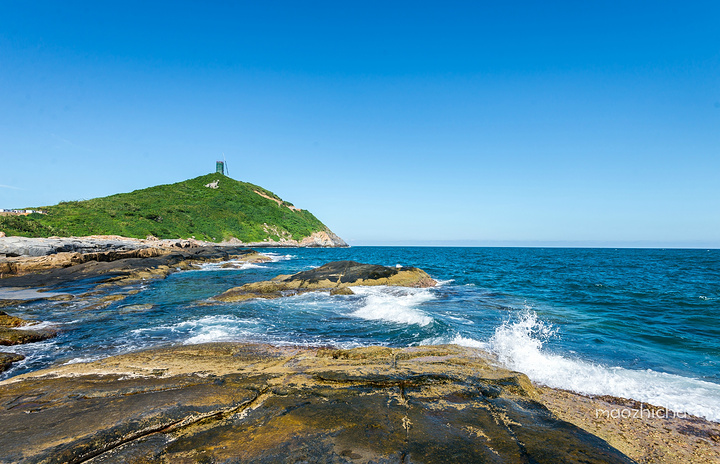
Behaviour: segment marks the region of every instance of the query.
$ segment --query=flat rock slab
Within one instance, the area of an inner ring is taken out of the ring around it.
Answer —
[[[12,236],[0,238],[0,255],[17,256],[43,256],[61,252],[98,252],[110,250],[130,250],[148,246],[142,240],[118,237],[110,238],[91,237],[45,238],[33,238]]]
[[[0,383],[0,462],[43,463],[70,462],[188,463],[203,462],[251,463],[303,462],[356,463],[627,463],[634,462],[597,437],[558,419],[536,399],[537,393],[525,375],[494,367],[476,350],[454,346],[395,349],[375,347],[346,350],[315,350],[226,343],[176,347],[138,352],[91,363],[70,365],[22,375]]]
[[[84,279],[96,279],[98,283],[117,281],[122,282],[123,279],[143,279],[164,277],[179,267],[187,269],[192,263],[212,261],[219,261],[237,258],[252,260],[268,260],[269,258],[261,256],[251,249],[213,246],[184,249],[174,249],[146,248],[122,252],[115,251],[100,253],[70,254],[70,260],[60,252],[46,259],[61,261],[56,265],[49,263],[38,263],[38,270],[27,269],[25,275],[13,275],[9,273],[0,278],[0,288],[26,288],[51,287],[70,283]],[[47,293],[38,292],[47,298]],[[4,260],[0,260],[0,266]]]

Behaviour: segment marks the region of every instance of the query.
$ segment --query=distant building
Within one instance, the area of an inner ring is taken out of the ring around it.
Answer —
[[[35,213],[40,214],[46,214],[46,211],[28,209],[24,210],[6,209],[0,207],[0,215],[7,216],[24,216]]]

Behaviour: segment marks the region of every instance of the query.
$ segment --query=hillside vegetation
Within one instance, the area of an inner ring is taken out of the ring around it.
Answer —
[[[38,208],[48,214],[32,214],[28,216],[0,216],[0,230],[9,235],[32,237],[106,235],[120,235],[128,237],[141,238],[152,235],[158,238],[192,238],[217,242],[234,238],[247,242],[258,242],[267,239],[278,240],[282,238],[299,240],[316,232],[326,230],[326,226],[308,211],[296,209],[269,191],[253,184],[237,181],[221,174],[214,173],[172,184],[153,187],[91,200],[63,202],[57,205]],[[210,188],[205,185],[219,180],[217,188]]]

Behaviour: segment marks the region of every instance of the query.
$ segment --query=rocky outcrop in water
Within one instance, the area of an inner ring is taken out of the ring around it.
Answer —
[[[32,326],[38,322],[34,321],[29,321],[18,317],[12,316],[3,311],[0,311],[0,345],[8,346],[35,342],[44,340],[56,336],[56,331],[51,329],[33,329]]]
[[[352,294],[351,286],[375,286],[380,285],[414,287],[418,288],[435,286],[436,282],[423,270],[412,267],[391,268],[379,265],[363,264],[352,261],[340,261],[329,263],[314,269],[297,273],[293,275],[280,275],[269,281],[256,282],[233,288],[215,297],[216,300],[228,302],[245,300],[255,298],[276,298],[295,295],[312,291],[328,291],[334,294]]]
[[[18,354],[12,353],[0,352],[0,373],[1,373],[10,368],[11,365],[15,362],[25,359],[25,356]]]
[[[485,462],[554,464],[563,463],[629,463],[634,462],[597,437],[558,419],[537,400],[537,392],[524,375],[492,366],[479,351],[453,346],[395,349],[376,347],[347,350],[315,350],[236,344],[211,344],[160,349],[135,353],[86,364],[75,364],[27,374],[0,383],[0,423],[4,424],[0,440],[1,462],[94,462],[161,463],[204,462],[262,463],[291,462],[357,463],[411,463]]]

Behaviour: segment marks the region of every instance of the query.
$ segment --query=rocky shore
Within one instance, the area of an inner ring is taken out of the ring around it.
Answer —
[[[71,301],[79,299],[87,302],[86,310],[102,309],[139,291],[128,287],[139,282],[164,278],[174,271],[192,269],[201,263],[234,260],[239,263],[269,261],[268,257],[248,248],[216,245],[208,246],[200,242],[184,241],[137,240],[118,237],[91,237],[80,239],[24,239],[16,237],[0,238],[0,251],[6,255],[0,259],[0,308],[11,310],[13,306],[37,300],[58,300]],[[0,310],[0,346],[6,346],[31,343],[54,337],[57,332],[52,328],[36,328],[36,321],[24,320]],[[7,369],[15,362],[22,360],[23,356],[11,353],[0,352],[0,373]],[[66,292],[65,288],[78,282],[89,282],[88,292],[78,295]],[[125,290],[117,291],[124,286]]]
[[[524,375],[495,367],[477,351],[454,346],[395,349],[376,347],[348,350],[280,348],[261,345],[209,344],[144,351],[81,365],[70,365],[19,376],[0,383],[0,420],[4,427],[0,442],[4,462],[150,462],[179,463],[202,462],[290,462],[377,463],[404,462],[442,463],[450,462],[557,463],[632,463],[631,459],[590,433],[557,418],[537,400],[538,392]]]
[[[620,399],[592,399],[566,392],[533,386],[524,375],[497,367],[489,353],[451,345],[396,349],[377,347],[337,350],[223,343],[152,349],[85,364],[72,364],[26,374],[0,382],[0,420],[4,427],[0,439],[0,462],[80,462],[177,463],[216,462],[445,463],[449,462],[556,463],[716,463],[720,452],[718,425],[695,418],[628,420],[596,419],[594,409],[623,405]]]
[[[588,463],[694,463],[720,462],[720,424],[692,417],[632,417],[633,412],[657,408],[618,398],[593,398],[531,384],[525,375],[499,367],[492,355],[479,350],[450,345],[403,348],[370,347],[347,350],[267,346],[236,343],[218,343],[150,349],[92,362],[65,365],[18,375],[0,383],[0,462],[89,462],[169,463],[198,462],[315,462],[348,463],[419,462]],[[10,312],[19,303],[38,299],[83,300],[83,310],[101,309],[138,291],[132,285],[206,262],[260,262],[270,259],[250,249],[185,241],[173,242],[102,237],[75,241],[24,242],[26,255],[1,258],[0,307]],[[254,298],[278,298],[314,291],[348,294],[355,285],[433,286],[436,282],[420,269],[339,261],[298,273],[234,287],[206,302],[211,305]],[[32,342],[54,336],[54,330],[0,311],[0,345]],[[20,354],[0,352],[0,372],[22,359]],[[62,290],[79,282],[92,282],[88,292],[73,295]]]
[[[301,240],[283,239],[279,241],[269,240],[258,242],[243,242],[236,239],[218,243],[208,242],[192,239],[159,239],[152,237],[145,239],[138,239],[119,236],[104,236],[32,238],[12,236],[8,237],[0,236],[0,258],[27,257],[35,257],[51,255],[59,253],[93,253],[113,251],[118,252],[142,249],[178,249],[204,247],[226,247],[230,248],[247,247],[342,247],[349,246],[338,236],[328,230],[315,233]]]

